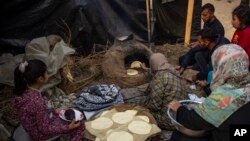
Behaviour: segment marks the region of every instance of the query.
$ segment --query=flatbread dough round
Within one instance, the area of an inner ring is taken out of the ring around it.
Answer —
[[[98,130],[102,130],[110,128],[113,124],[113,121],[110,119],[105,117],[101,117],[99,118],[98,118],[92,121],[91,123],[91,127],[94,129]]]
[[[100,114],[101,117],[105,115],[110,112],[109,110],[107,111],[102,112],[101,116]]]
[[[110,129],[105,133],[108,134],[110,133],[115,130],[112,129]]]
[[[143,64],[139,61],[134,61],[131,63],[131,67],[129,68],[141,68],[141,64]]]
[[[126,110],[125,112],[134,116],[136,115],[138,111],[136,110]]]
[[[119,113],[115,113],[112,117],[112,120],[117,123],[120,124],[125,124],[129,122],[133,119],[134,116],[125,112],[117,112]]]
[[[110,134],[107,138],[107,141],[133,141],[133,137],[132,134],[129,133],[124,131],[120,131],[118,132],[114,132]]]
[[[149,118],[146,116],[135,116],[137,117],[148,123],[150,122]]]
[[[143,121],[135,121],[131,122],[128,126],[128,130],[133,133],[141,135],[144,135],[149,134],[152,128],[153,127],[149,124]]]
[[[134,69],[127,69],[127,75],[131,75],[131,76],[139,74],[138,73],[138,71]]]

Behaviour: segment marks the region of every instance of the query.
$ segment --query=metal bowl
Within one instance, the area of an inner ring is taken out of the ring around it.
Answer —
[[[185,127],[176,121],[176,113],[172,111],[172,110],[168,108],[167,113],[168,117],[170,118],[172,123],[176,128],[177,130],[186,135],[192,137],[201,137],[206,135],[206,131],[204,130],[192,130]],[[185,106],[190,110],[192,110],[196,105],[202,103],[200,102],[199,102],[191,100],[180,100],[182,101],[178,101],[183,105]]]

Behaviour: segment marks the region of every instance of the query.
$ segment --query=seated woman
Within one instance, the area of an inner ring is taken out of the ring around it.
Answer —
[[[16,97],[14,103],[17,110],[18,117],[22,126],[23,126],[25,130],[33,140],[38,141],[43,141],[54,137],[63,134],[70,134],[70,141],[81,141],[83,137],[82,135],[84,128],[82,122],[73,121],[70,123],[61,119],[55,114],[59,111],[53,110],[55,116],[51,117],[47,111],[47,107],[39,89],[48,82],[48,78],[47,67],[42,61],[38,60],[30,60],[30,61],[22,63],[15,69],[14,78],[15,87],[15,91]]]
[[[229,141],[229,125],[236,124],[250,124],[250,112],[249,114],[250,105],[248,96],[250,92],[250,75],[248,69],[249,64],[248,61],[248,56],[246,52],[240,46],[232,44],[228,45],[224,45],[219,48],[214,52],[212,56],[213,72],[213,79],[211,85],[212,93],[207,97],[203,103],[198,105],[194,110],[189,110],[183,106],[182,107],[178,101],[173,101],[167,106],[177,113],[177,121],[187,128],[194,130],[205,130],[211,132],[210,140],[215,141]],[[186,136],[178,132],[174,132],[172,136],[172,141],[187,141],[202,140],[202,139],[196,139]],[[203,139],[204,140],[209,140],[209,137]]]
[[[165,105],[172,101],[174,99],[182,100],[183,99],[187,99],[187,93],[185,90],[184,85],[185,87],[183,80],[184,81],[178,74],[178,73],[172,65],[168,63],[167,59],[166,58],[163,54],[159,53],[154,53],[150,58],[150,69],[153,75],[154,75],[149,85],[148,90],[148,95],[146,99],[145,106],[149,109],[151,113],[155,118],[160,128],[163,129],[173,130],[174,128],[172,125],[170,120],[166,114],[167,108]]]

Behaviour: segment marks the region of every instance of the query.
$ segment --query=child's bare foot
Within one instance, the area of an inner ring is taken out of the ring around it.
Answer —
[[[186,69],[181,67],[179,71],[179,72],[181,76],[184,72],[185,70]]]
[[[175,68],[178,72],[181,68],[181,66],[176,66]]]

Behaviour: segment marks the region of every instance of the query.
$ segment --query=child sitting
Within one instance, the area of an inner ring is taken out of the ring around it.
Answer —
[[[201,10],[201,18],[204,23],[203,29],[212,29],[220,36],[224,37],[225,31],[223,26],[219,20],[218,20],[214,14],[215,13],[215,9],[213,5],[210,3],[208,3],[204,5]],[[181,73],[179,74],[183,74],[183,73],[187,67],[196,63],[195,57],[197,53],[202,52],[206,52],[206,50],[202,47],[201,42],[201,35],[200,31],[197,36],[197,41],[188,45],[189,48],[191,48],[187,53],[179,58],[179,61],[180,67],[176,69]],[[193,66],[192,69],[196,70],[196,68],[197,67]]]
[[[231,43],[236,44],[240,46],[245,50],[249,57],[249,61],[250,59],[250,7],[248,6],[239,5],[233,12],[232,15],[232,24],[233,26],[236,30],[232,38]],[[250,61],[249,62],[250,64]]]
[[[41,86],[48,82],[48,74],[46,65],[42,61],[38,60],[30,60],[30,61],[22,63],[15,69],[14,75],[14,79],[15,87],[14,91],[17,96],[15,99],[14,103],[17,110],[18,117],[20,121],[26,132],[30,135],[33,140],[38,141],[43,141],[62,134],[70,134],[71,141],[82,141],[82,133],[84,129],[83,124],[80,122],[76,123],[75,121],[69,123],[60,119],[59,116],[55,116],[49,117],[44,99],[43,98],[40,91]],[[53,113],[56,113],[55,109]]]

